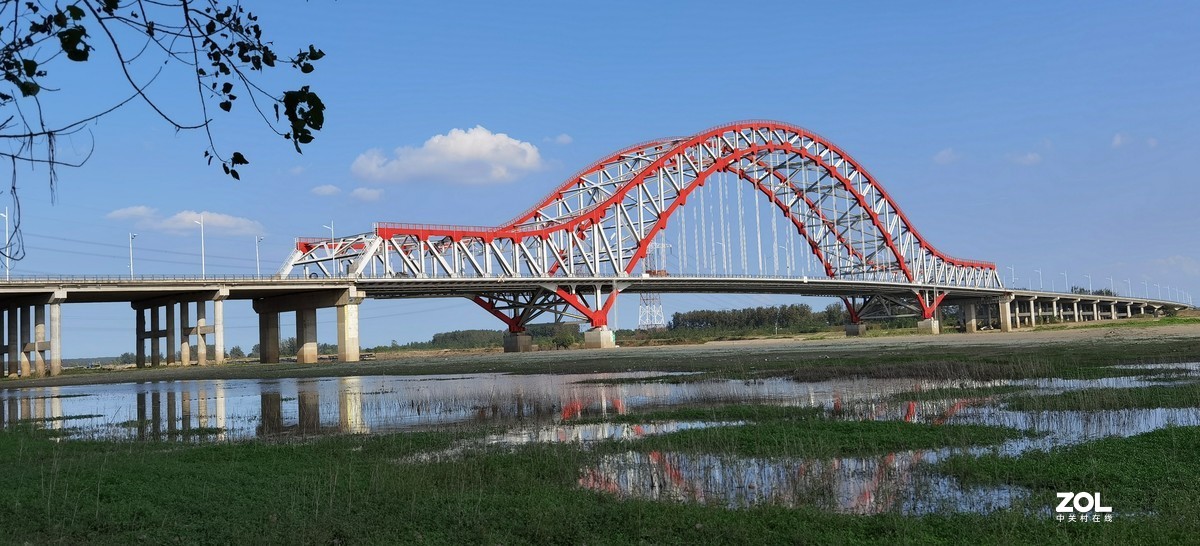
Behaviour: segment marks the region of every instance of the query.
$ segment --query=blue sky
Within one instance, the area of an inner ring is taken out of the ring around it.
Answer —
[[[846,8],[820,8],[792,2],[726,3],[474,3],[251,2],[272,40],[285,52],[313,43],[328,53],[312,75],[272,74],[270,85],[310,84],[327,103],[327,126],[301,156],[259,124],[244,103],[214,125],[219,145],[250,157],[239,183],[204,165],[202,134],[175,132],[141,104],[133,104],[59,143],[61,155],[95,150],[84,168],[62,170],[55,204],[40,172],[20,171],[26,258],[12,265],[13,275],[128,274],[128,236],[133,231],[137,274],[199,274],[200,239],[192,214],[205,212],[208,274],[254,274],[254,237],[260,234],[263,271],[277,270],[297,236],[324,236],[331,220],[338,235],[367,231],[377,221],[491,225],[521,212],[579,168],[620,147],[657,137],[690,134],[723,122],[762,117],[808,127],[832,140],[871,170],[922,233],[948,254],[997,262],[1007,284],[1013,266],[1018,286],[1042,285],[1062,289],[1064,270],[1073,285],[1107,286],[1111,276],[1119,292],[1164,286],[1199,292],[1200,246],[1196,239],[1200,186],[1194,165],[1200,141],[1200,6],[1194,3],[991,3],[983,5],[862,3]],[[465,328],[501,328],[500,323],[464,299],[365,303],[361,311],[364,346],[427,339],[433,332]],[[64,310],[64,355],[73,357],[133,350],[133,313],[124,305],[73,305]],[[51,104],[66,114],[95,111],[122,96],[112,59],[99,52],[88,66],[58,66]],[[167,70],[149,89],[167,111],[195,121],[194,84]],[[792,299],[738,296],[668,296],[667,311],[789,303]],[[248,347],[258,340],[249,304],[227,304],[227,344]],[[633,326],[637,318],[636,295],[620,300],[618,326]],[[332,311],[320,314],[322,341],[334,341]]]

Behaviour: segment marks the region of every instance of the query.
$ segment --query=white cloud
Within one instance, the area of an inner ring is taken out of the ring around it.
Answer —
[[[949,164],[955,162],[960,156],[951,148],[946,148],[936,153],[933,157],[933,161],[938,164]]]
[[[573,143],[573,139],[569,134],[563,133],[556,136],[553,140],[556,144],[563,145],[567,145]]]
[[[107,214],[105,218],[116,220],[139,220],[154,217],[157,210],[146,206],[138,205],[115,210]]]
[[[490,183],[511,181],[527,173],[542,168],[543,163],[537,147],[530,143],[514,139],[503,133],[493,133],[480,125],[468,130],[453,129],[444,135],[434,135],[419,148],[401,147],[396,149],[390,158],[379,149],[371,149],[358,156],[351,166],[351,172],[362,179],[384,182],[398,182],[417,179],[469,183]]]
[[[313,187],[310,191],[314,194],[320,196],[327,196],[339,194],[341,190],[336,186],[328,184]]]
[[[1182,255],[1175,255],[1162,259],[1155,260],[1155,264],[1170,271],[1182,273],[1191,276],[1200,276],[1200,261],[1194,258]]]
[[[351,197],[364,202],[371,202],[381,200],[385,190],[360,187],[353,190],[350,194]]]
[[[1030,166],[1038,164],[1042,161],[1042,156],[1036,152],[1028,152],[1028,153],[1012,156],[1011,161],[1020,165]]]
[[[115,220],[134,220],[137,229],[162,231],[174,233],[183,233],[199,231],[200,227],[196,222],[200,221],[202,215],[206,233],[234,235],[256,235],[264,232],[263,226],[258,222],[250,219],[209,211],[181,211],[168,217],[163,217],[154,209],[142,206],[133,206],[110,212],[106,217]]]
[[[1118,132],[1113,137],[1111,143],[1111,148],[1118,148],[1122,146],[1128,142],[1129,138],[1126,134]]]

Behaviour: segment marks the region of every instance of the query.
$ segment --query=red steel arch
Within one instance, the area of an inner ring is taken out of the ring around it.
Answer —
[[[374,233],[328,245],[325,257],[313,256],[320,247],[309,242],[294,255],[289,266],[343,262],[333,273],[321,265],[326,274],[365,275],[368,264],[382,265],[386,276],[439,277],[617,278],[634,274],[656,235],[665,230],[673,215],[715,174],[731,174],[748,183],[792,224],[831,278],[909,283],[927,319],[940,302],[936,287],[1001,288],[994,263],[955,258],[940,251],[916,229],[891,196],[861,164],[830,141],[802,127],[775,121],[742,121],[714,127],[690,137],[660,139],[630,146],[603,158],[572,176],[529,210],[499,227],[439,226],[404,224],[376,224]],[[535,316],[555,306],[568,306],[597,327],[605,325],[616,290],[610,290],[605,298],[597,286],[591,298],[561,284],[537,294],[473,294],[473,300],[508,323],[511,331],[519,331]]]

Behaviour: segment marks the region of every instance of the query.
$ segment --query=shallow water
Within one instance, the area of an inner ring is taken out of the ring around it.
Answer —
[[[173,381],[0,390],[0,427],[30,420],[62,431],[67,438],[124,439],[196,438],[222,440],[301,435],[392,432],[461,424],[525,426],[513,434],[529,434],[529,429],[582,417],[599,417],[647,408],[730,403],[756,403],[825,408],[859,419],[913,419],[931,422],[972,422],[1057,431],[1073,442],[1128,430],[1135,434],[1172,422],[1182,424],[1195,422],[1195,412],[1161,411],[1113,417],[1081,416],[1053,417],[978,408],[982,400],[903,403],[889,400],[898,393],[954,387],[1018,386],[1049,393],[1091,387],[1128,387],[1157,384],[1153,379],[1130,377],[1083,380],[972,381],[893,379],[846,379],[805,383],[784,379],[715,381],[673,384],[660,382],[603,384],[596,381],[657,377],[662,373],[547,375],[472,374],[468,375],[376,376],[305,379]],[[1200,364],[1170,365],[1200,374]]]
[[[898,394],[936,389],[1017,386],[1024,392],[1050,394],[1097,387],[1126,388],[1160,384],[1178,385],[1153,376],[1108,378],[1092,380],[944,381],[901,379],[845,379],[805,383],[785,379],[712,381],[688,383],[607,383],[603,381],[658,377],[662,373],[623,373],[619,374],[374,376],[309,379],[177,381],[0,390],[0,427],[28,420],[76,439],[215,441],[354,433],[383,433],[470,424],[507,427],[505,431],[443,451],[404,459],[401,463],[426,463],[460,456],[465,450],[536,443],[576,443],[584,447],[599,441],[626,440],[696,428],[739,425],[743,422],[672,421],[635,424],[573,423],[578,418],[602,418],[650,408],[736,403],[753,403],[822,408],[843,419],[998,425],[1029,431],[1032,435],[964,452],[1015,455],[1033,449],[1043,450],[1113,436],[1131,436],[1171,425],[1200,426],[1200,408],[1022,412],[1005,409],[1001,395],[909,401]],[[988,512],[1009,506],[1029,493],[1018,487],[962,488],[955,480],[932,472],[928,464],[962,451],[947,448],[820,460],[634,451],[607,455],[580,473],[579,486],[630,498],[706,503],[735,508],[758,505],[811,506],[842,513],[881,513]],[[1176,368],[1186,370],[1173,378],[1200,379],[1200,363],[1140,367],[1145,369]]]

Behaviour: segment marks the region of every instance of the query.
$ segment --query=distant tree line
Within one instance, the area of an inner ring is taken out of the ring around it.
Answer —
[[[846,319],[844,308],[841,304],[830,304],[821,312],[814,312],[808,304],[787,305],[726,310],[700,310],[674,313],[668,325],[669,330],[757,331],[815,332],[826,329],[830,326],[841,325]]]
[[[1090,290],[1089,289],[1077,286],[1072,286],[1069,292],[1073,294],[1088,295],[1111,296],[1118,296],[1113,290],[1105,288]]]

